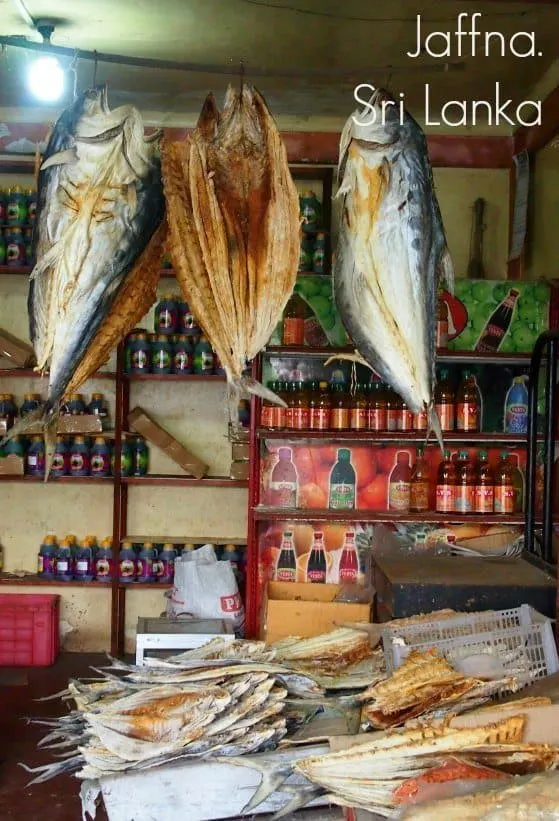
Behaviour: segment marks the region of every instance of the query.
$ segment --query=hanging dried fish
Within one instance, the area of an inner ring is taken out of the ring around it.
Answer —
[[[162,169],[169,218],[171,259],[184,295],[218,355],[227,374],[232,410],[240,393],[252,392],[281,403],[277,397],[243,374],[247,364],[267,343],[293,290],[298,266],[300,228],[298,195],[289,170],[285,148],[264,100],[255,89],[244,86],[240,94],[229,87],[223,111],[219,113],[212,94],[206,99],[196,130],[183,142],[163,143]]]

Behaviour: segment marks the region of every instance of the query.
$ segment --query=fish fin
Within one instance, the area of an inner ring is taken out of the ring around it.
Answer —
[[[33,432],[40,433],[44,430],[45,425],[43,408],[37,408],[27,414],[12,427],[0,441],[0,447],[14,437],[19,436],[25,433],[29,433]]]
[[[80,142],[86,144],[96,144],[110,141],[120,134],[123,130],[124,126],[124,122],[121,122],[117,125],[110,128],[105,131],[93,136],[75,136],[76,142]]]
[[[454,267],[448,247],[445,246],[439,264],[439,281],[441,285],[444,284],[445,288],[452,294],[454,294],[455,284],[455,276]]]
[[[234,384],[240,392],[242,394],[254,395],[273,403],[282,407],[287,407],[287,404],[276,394],[262,385],[261,383],[251,377],[244,376],[237,380],[234,380]]]
[[[73,147],[59,152],[47,158],[42,164],[39,171],[44,171],[47,169],[56,165],[61,165],[65,164],[74,165],[78,163],[78,157],[76,147]]]
[[[242,814],[246,814],[250,812],[280,788],[293,773],[293,768],[291,764],[285,764],[275,765],[268,763],[261,763],[252,758],[229,757],[215,757],[216,761],[247,767],[261,773],[262,777],[261,783],[255,792],[252,798],[242,810]]]
[[[379,175],[381,179],[381,192],[383,187],[388,188],[390,185],[392,173],[391,166],[389,162],[385,156],[383,159],[379,169]]]
[[[426,445],[431,433],[434,433],[437,439],[441,452],[444,453],[444,445],[441,425],[439,417],[435,407],[432,403],[428,410],[428,428],[426,438]]]
[[[279,821],[279,819],[305,806],[313,800],[325,792],[322,788],[313,785],[311,786],[293,786],[285,787],[282,792],[292,793],[293,797],[277,812],[272,816],[271,821]]]

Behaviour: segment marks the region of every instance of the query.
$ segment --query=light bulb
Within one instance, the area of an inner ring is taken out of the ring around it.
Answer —
[[[59,62],[56,57],[48,56],[42,56],[35,60],[30,66],[28,72],[28,85],[32,94],[39,99],[46,102],[55,102],[62,96],[64,89],[65,81],[64,72]]]

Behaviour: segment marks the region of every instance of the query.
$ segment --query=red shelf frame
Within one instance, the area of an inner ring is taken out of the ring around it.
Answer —
[[[254,508],[252,512],[255,521],[272,521],[295,520],[380,523],[387,522],[412,522],[438,524],[461,524],[465,523],[494,525],[494,524],[519,525],[524,524],[524,515],[478,514],[457,514],[439,513],[431,511],[420,513],[403,513],[398,511],[348,510],[276,508],[261,505]]]
[[[287,440],[300,442],[318,440],[340,440],[381,444],[425,444],[425,432],[400,432],[346,431],[284,430],[268,429],[259,427],[255,434],[261,439]],[[460,444],[500,444],[526,446],[526,437],[513,434],[497,433],[476,433],[448,432],[443,434],[444,442]],[[428,442],[432,445],[437,445],[437,439],[431,434]]]
[[[437,354],[437,361],[442,364],[458,364],[462,363],[485,364],[497,366],[508,365],[522,367],[526,367],[530,364],[531,353],[510,354],[500,353],[489,355],[472,351],[453,351],[440,349]],[[354,346],[347,346],[339,348],[329,347],[294,346],[274,346],[270,345],[261,354],[267,358],[283,356],[287,358],[291,356],[305,356],[326,358],[354,352]]]

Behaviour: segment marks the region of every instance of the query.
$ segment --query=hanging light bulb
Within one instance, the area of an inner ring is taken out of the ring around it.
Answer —
[[[65,89],[65,73],[56,57],[49,55],[39,56],[29,67],[27,78],[29,90],[35,97],[44,102],[55,102],[60,99]],[[55,27],[47,21],[38,21],[36,27],[43,38],[44,45],[50,45],[51,37]]]

